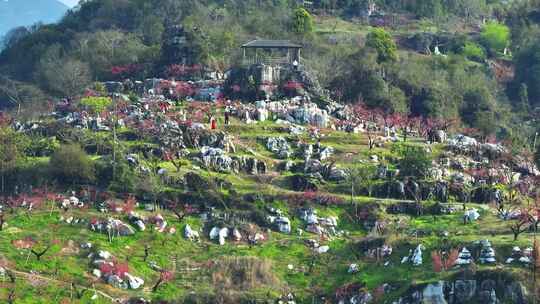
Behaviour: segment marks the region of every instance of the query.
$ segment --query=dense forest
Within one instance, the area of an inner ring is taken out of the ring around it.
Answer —
[[[524,129],[520,122],[533,120],[534,110],[540,103],[540,48],[538,42],[540,7],[537,1],[456,0],[452,1],[380,1],[366,0],[314,1],[307,4],[284,0],[262,1],[206,1],[97,0],[82,2],[80,8],[68,12],[61,22],[56,24],[13,29],[5,38],[6,49],[0,54],[3,94],[0,100],[3,107],[13,106],[24,99],[25,103],[34,105],[51,97],[75,96],[93,82],[128,78],[139,79],[156,76],[167,76],[170,66],[183,60],[192,65],[199,65],[209,70],[226,70],[238,62],[241,44],[255,37],[300,41],[305,47],[303,55],[306,65],[336,100],[349,103],[362,101],[373,107],[381,107],[390,112],[409,113],[414,116],[454,118],[489,135],[494,135],[515,141],[521,146],[535,132],[534,127]],[[370,35],[364,30],[346,28],[354,23],[375,25],[384,31]],[[178,25],[182,26],[182,35],[187,38],[183,45],[170,45]],[[297,14],[305,6],[307,15]],[[381,52],[391,52],[390,56],[381,56]],[[374,43],[365,43],[371,37]]]

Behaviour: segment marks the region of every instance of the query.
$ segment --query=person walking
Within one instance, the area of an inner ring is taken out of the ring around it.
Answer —
[[[225,125],[229,125],[230,123],[230,115],[231,110],[229,106],[226,106],[224,112],[224,121]]]

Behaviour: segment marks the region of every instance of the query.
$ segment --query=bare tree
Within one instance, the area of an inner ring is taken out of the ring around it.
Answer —
[[[37,261],[40,261],[41,257],[52,247],[49,245],[42,250],[41,251],[37,251],[32,248],[31,247],[30,252],[36,256]]]
[[[80,290],[75,283],[71,283],[71,289],[75,294],[76,299],[80,300],[88,290],[84,288],[80,288]]]
[[[43,82],[47,85],[50,90],[63,94],[66,96],[71,97],[75,96],[81,92],[90,83],[91,79],[90,68],[88,64],[74,58],[65,57],[61,56],[61,51],[60,46],[52,46],[49,49],[40,61],[38,74]]]
[[[16,82],[5,76],[0,76],[0,92],[4,94],[12,104],[17,106],[17,114],[19,114],[21,109],[21,106],[23,102],[23,97],[18,86],[17,86]]]
[[[10,289],[9,293],[8,294],[8,304],[14,304],[15,302],[15,289]]]
[[[145,261],[146,262],[150,254],[150,249],[151,249],[150,245],[146,244],[144,246],[144,254],[143,261]]]
[[[6,221],[5,219],[5,215],[1,210],[0,213],[0,231],[4,230],[3,229],[3,227]]]

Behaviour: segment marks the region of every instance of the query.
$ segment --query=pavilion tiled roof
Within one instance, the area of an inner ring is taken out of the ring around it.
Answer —
[[[257,39],[259,40],[254,40],[242,45],[242,48],[302,48],[302,46],[300,45],[287,40],[271,40]]]

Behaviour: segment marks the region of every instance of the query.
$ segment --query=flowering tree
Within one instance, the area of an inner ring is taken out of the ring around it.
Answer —
[[[129,214],[135,210],[137,202],[135,197],[133,195],[129,195],[125,200],[122,208],[122,212],[125,214]]]
[[[33,211],[34,209],[38,208],[43,205],[48,201],[56,202],[58,198],[57,194],[50,193],[44,189],[37,188],[33,190],[31,194],[24,193],[14,197],[8,197],[6,201],[6,206],[10,208],[13,212],[14,209],[19,207],[24,208],[29,212]]]
[[[140,64],[127,64],[125,65],[111,66],[110,72],[113,76],[121,78],[125,78],[138,72],[144,68],[144,66]]]
[[[166,270],[162,270],[160,273],[160,275],[158,280],[155,284],[152,289],[153,292],[157,292],[158,288],[163,284],[167,282],[172,281],[174,278],[174,273],[171,271]]]
[[[298,93],[303,87],[302,83],[295,81],[288,81],[284,83],[282,87],[285,93],[291,96],[294,95],[298,94]]]
[[[34,239],[30,237],[26,237],[23,239],[13,240],[12,243],[13,246],[18,249],[28,249],[32,248],[35,243],[36,243]]]
[[[127,263],[116,261],[118,260],[113,260],[113,261],[101,263],[100,266],[100,271],[106,276],[112,275],[116,275],[121,278],[125,278],[126,273],[130,272],[129,271],[129,266]]]
[[[179,222],[182,222],[185,217],[189,215],[197,213],[198,210],[194,206],[186,204],[183,204],[178,201],[169,201],[167,204],[168,209],[169,209],[174,213],[177,218]]]
[[[519,210],[519,214],[515,220],[510,224],[510,228],[512,232],[514,237],[514,241],[517,241],[519,235],[529,230],[534,222],[538,220],[538,211],[534,209],[530,208],[523,208]]]
[[[178,172],[180,172],[180,170],[186,163],[186,161],[181,157],[180,152],[179,150],[175,149],[170,149],[167,151],[165,151],[164,156],[164,160],[167,161],[171,162]]]
[[[457,249],[453,249],[449,252],[437,250],[431,253],[433,265],[433,270],[436,272],[448,271],[450,269],[454,266],[457,260],[459,255],[459,251]]]
[[[194,95],[197,93],[197,89],[190,84],[186,82],[180,82],[175,86],[174,90],[176,97],[183,98]]]
[[[352,119],[354,123],[358,124],[362,123],[365,127],[365,131],[368,138],[368,145],[370,150],[374,148],[375,144],[375,133],[379,125],[384,122],[384,112],[380,109],[377,108],[373,109],[369,108],[361,101],[353,106],[352,111]]]
[[[174,78],[184,78],[194,74],[200,72],[202,68],[201,65],[196,64],[194,65],[176,64],[172,64],[167,67],[165,73],[167,77]]]
[[[338,300],[342,300],[357,294],[363,289],[366,287],[363,284],[359,283],[348,283],[338,288],[335,293],[335,298]]]
[[[455,118],[448,119],[436,118],[424,118],[418,125],[418,131],[420,136],[426,137],[426,139],[430,141],[434,141],[435,132],[439,130],[443,131],[447,131],[457,124],[458,120]]]
[[[8,127],[12,120],[10,116],[7,113],[0,111],[0,128],[3,127]]]

